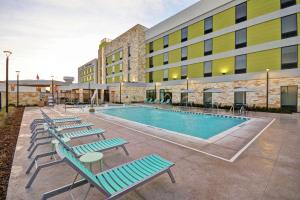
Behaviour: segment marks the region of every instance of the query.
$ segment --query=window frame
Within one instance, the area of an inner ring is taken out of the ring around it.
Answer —
[[[247,17],[248,13],[247,9],[248,5],[247,6],[247,2],[248,1],[244,2],[235,6],[235,23],[237,24],[242,22],[247,21]],[[239,6],[242,6],[244,3],[246,6],[246,16],[244,16],[240,18],[237,17],[238,12],[237,11]]]
[[[187,60],[188,56],[188,50],[187,46],[183,46],[185,47],[181,47],[181,61],[183,61]],[[183,55],[183,49],[186,49],[186,55],[184,58]]]
[[[152,83],[153,81],[153,72],[149,72],[149,82]]]
[[[247,73],[247,54],[242,54],[244,55],[239,55],[235,56],[235,74],[240,74]],[[241,56],[245,56],[245,68],[239,69],[236,68],[237,64],[237,58]]]
[[[204,39],[204,56],[212,55],[213,53],[213,38],[205,40]],[[211,41],[211,49],[212,50],[208,51],[205,50],[206,48],[205,49],[207,41]]]
[[[293,6],[297,4],[296,0],[291,0],[287,2],[283,3],[282,4],[282,0],[280,0],[280,5],[281,9],[282,9]]]
[[[208,34],[212,32],[213,32],[213,16],[211,16],[204,19],[204,34]],[[206,24],[209,19],[211,19],[211,28],[210,29],[206,29]]]
[[[169,35],[165,35],[163,38],[163,47],[166,48],[169,46]],[[165,44],[165,41],[167,41],[167,44]],[[166,40],[166,38],[167,38],[167,39]]]
[[[153,68],[154,67],[153,62],[153,56],[152,56],[150,57],[149,58],[149,68]]]
[[[206,77],[212,77],[213,65],[212,61],[205,61],[203,64],[203,76]],[[210,71],[212,72],[205,72],[205,70],[206,66],[205,68],[206,63],[210,63],[210,66],[211,70]]]
[[[182,42],[188,41],[188,26],[187,26],[181,29],[181,42]],[[186,37],[183,37],[183,33],[186,32]]]
[[[149,53],[153,53],[154,51],[153,46],[153,42],[152,40],[149,44]]]
[[[298,56],[298,45],[292,45],[290,46],[286,46],[281,48],[281,70],[289,69],[293,69],[298,68],[298,61],[299,63]],[[287,63],[283,63],[283,51],[285,48],[289,48],[291,47],[295,47],[296,49],[296,56],[297,60],[296,64],[295,62]]]
[[[182,65],[181,68],[181,77],[182,81],[183,79],[187,79],[188,71],[188,65]],[[186,72],[184,76],[182,72],[182,70],[183,72],[184,67]]]
[[[169,69],[164,69],[163,72],[163,81],[168,81],[169,77]],[[165,72],[167,75],[167,77],[165,77]]]
[[[169,54],[170,53],[166,52],[164,53],[163,54],[163,63],[164,65],[169,63]],[[164,59],[167,58],[166,60]]]
[[[287,16],[281,17],[281,39],[284,39],[293,37],[298,36],[298,19],[297,14],[292,14]],[[295,16],[296,22],[296,29],[295,31],[283,33],[283,19],[285,18],[292,17],[290,16]]]
[[[240,29],[236,31],[235,32],[235,49],[237,49],[247,47],[247,28],[243,28],[245,29]],[[240,31],[245,31],[245,36],[246,42],[240,43],[238,45],[237,40],[237,36],[238,32],[242,32]]]

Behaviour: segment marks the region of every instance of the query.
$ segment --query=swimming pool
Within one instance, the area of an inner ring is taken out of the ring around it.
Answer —
[[[159,109],[152,107],[125,107],[121,108],[111,108],[100,111],[105,114],[148,125],[175,132],[199,138],[207,140],[208,139],[219,134],[220,133],[243,123],[248,120],[247,118],[237,117],[233,117],[218,115],[203,114],[199,114],[188,112],[176,112],[171,110]]]

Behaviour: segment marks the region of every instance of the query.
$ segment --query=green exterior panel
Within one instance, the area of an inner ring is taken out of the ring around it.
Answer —
[[[163,65],[163,54],[160,54],[153,57],[153,66],[155,67]]]
[[[174,50],[173,50],[169,52],[169,63],[173,63],[181,61],[181,49],[176,49]]]
[[[163,49],[163,38],[160,38],[156,40],[153,42],[153,50],[156,51]]]
[[[148,69],[149,67],[149,58],[146,58],[146,64],[145,68]]]
[[[154,71],[153,74],[153,81],[156,82],[162,82],[163,80],[163,70],[158,70],[160,71]]]
[[[169,68],[168,72],[169,74],[168,73],[169,80],[177,80],[181,79],[181,67],[171,67],[173,68]]]
[[[202,20],[193,24],[188,27],[188,38],[189,40],[203,35],[204,33],[204,21]]]
[[[145,73],[145,82],[148,83],[150,82],[149,77],[149,73]]]
[[[193,59],[195,58],[204,56],[204,42],[202,41],[203,42],[196,43],[188,46],[188,59]]]
[[[179,30],[175,32],[170,34],[169,37],[169,46],[170,46],[181,43],[181,30]]]
[[[281,38],[281,21],[280,19],[276,19],[264,23],[249,27],[247,30],[247,43],[249,46],[253,45],[260,44],[273,41],[280,40]]]
[[[108,75],[112,74],[112,69],[113,67],[112,66],[107,68],[106,69]]]
[[[235,58],[233,57],[227,57],[229,58],[225,58],[214,60],[213,59],[212,71],[212,75],[215,76],[221,76],[224,72],[227,75],[233,74],[234,72]]]
[[[281,68],[281,49],[279,48],[275,49],[273,49],[265,51],[257,52],[248,54],[247,57],[247,73],[256,72],[264,71],[269,68],[271,70],[280,70]]]
[[[280,0],[248,0],[247,3],[247,15],[248,19],[250,19],[263,15],[280,10]]]
[[[114,66],[115,68],[115,73],[119,73],[120,71],[120,65],[119,64]]]
[[[198,78],[203,77],[203,63],[197,63],[189,65],[188,66],[188,78]]]
[[[112,63],[112,56],[110,56],[107,58],[108,64],[110,64]]]
[[[235,34],[236,33],[233,32],[213,38],[213,53],[216,54],[227,51],[234,50],[235,48]]]
[[[235,7],[231,7],[233,8],[228,9],[213,16],[213,30],[215,31],[231,26],[235,24]]]

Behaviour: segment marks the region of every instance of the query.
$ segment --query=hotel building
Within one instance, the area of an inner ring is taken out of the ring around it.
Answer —
[[[300,39],[299,35],[300,15],[300,0],[202,0],[173,16],[154,26],[146,31],[146,71],[145,78],[147,85],[146,97],[159,98],[172,98],[172,103],[179,103],[187,100],[199,104],[217,102],[223,105],[231,105],[235,103],[246,103],[251,106],[267,107],[266,106],[277,108],[282,107],[300,111],[300,94],[297,89],[300,85],[299,56],[299,49]],[[219,93],[205,92],[207,90],[223,91]],[[242,92],[247,90],[252,92]]]
[[[99,59],[95,58],[82,66],[78,68],[78,82],[81,83],[97,83],[97,82],[98,60]]]

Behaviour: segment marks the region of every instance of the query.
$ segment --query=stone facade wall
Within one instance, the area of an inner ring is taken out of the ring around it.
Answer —
[[[138,24],[109,43],[105,47],[104,55],[107,55],[121,48],[122,48],[123,52],[123,81],[128,82],[145,82],[145,71],[144,73],[145,67],[145,32],[146,28],[143,26]],[[98,59],[103,59],[98,61],[98,63],[106,63],[102,61],[105,60],[105,56],[99,55],[103,52],[99,51],[98,54]],[[128,61],[130,58],[130,69],[131,67],[130,76],[130,80],[128,80]],[[105,70],[102,69],[102,79],[105,80]],[[131,57],[128,57],[128,46],[130,46],[131,53]],[[105,67],[105,65],[102,65],[102,68]]]
[[[145,87],[141,87],[131,86],[122,85],[121,90],[121,102],[123,103],[142,102],[144,101],[145,97],[146,89]],[[110,95],[110,102],[120,102],[120,85],[117,85],[109,87]]]
[[[246,87],[250,89],[254,89],[256,92],[248,92],[246,95],[246,101],[248,105],[252,106],[254,105],[258,107],[266,107],[266,79],[258,79],[254,80],[248,80],[227,82],[207,83],[200,83],[197,81],[189,80],[189,89],[194,91],[189,94],[189,101],[193,102],[197,104],[203,104],[203,93],[204,89],[208,89],[213,88],[220,89],[224,91],[223,93],[213,93],[213,102],[217,102],[223,105],[231,106],[234,101],[234,88],[241,87]],[[281,86],[298,86],[298,111],[300,111],[300,77],[296,77],[292,78],[270,78],[269,83],[269,108],[280,108],[281,104]],[[156,88],[157,96],[159,98],[159,89],[170,89],[172,93],[172,103],[179,103],[181,98],[181,90],[187,88],[187,84],[181,84],[170,86],[161,86],[158,83]],[[147,87],[146,90],[153,90],[155,87]]]
[[[23,106],[34,105],[38,105],[40,98],[40,96],[39,92],[20,92],[19,95],[19,105],[25,105]],[[17,105],[17,93],[15,92],[10,92],[9,95],[9,104],[12,104]],[[1,92],[2,102],[2,107],[6,106],[5,105],[5,92]]]

